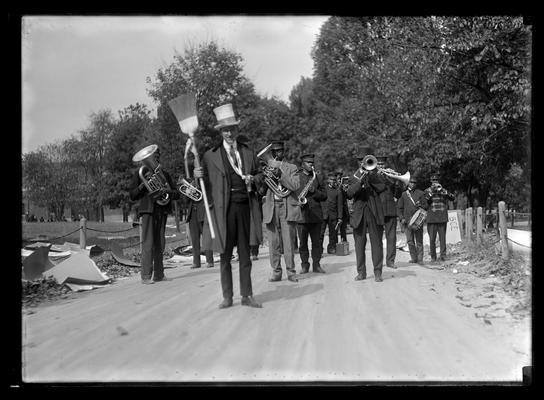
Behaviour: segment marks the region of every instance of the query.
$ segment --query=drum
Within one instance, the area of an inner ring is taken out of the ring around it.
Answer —
[[[414,214],[410,220],[408,226],[409,229],[416,230],[421,229],[425,221],[427,214],[427,213],[424,209],[420,208],[418,208],[418,209]]]

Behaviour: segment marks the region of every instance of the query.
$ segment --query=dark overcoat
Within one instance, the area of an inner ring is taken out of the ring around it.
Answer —
[[[359,227],[362,220],[364,208],[368,206],[375,219],[377,225],[384,225],[384,220],[383,207],[379,195],[381,193],[387,188],[376,172],[371,171],[366,178],[360,180],[352,176],[349,179],[346,193],[349,199],[353,199],[353,211],[350,217],[350,224],[354,229]],[[367,184],[363,189],[362,182],[366,180]]]
[[[215,238],[210,245],[210,234],[207,219],[203,230],[203,249],[211,249],[215,252],[224,253],[226,241],[227,228],[226,224],[231,188],[225,167],[226,157],[222,141],[219,145],[205,153],[202,160],[202,167],[204,172],[208,198],[215,234]],[[258,187],[263,184],[262,179],[262,174],[259,169],[259,163],[255,154],[246,144],[237,141],[237,148],[241,156],[243,173],[247,175],[253,175],[255,180],[251,185],[251,190],[248,194],[250,211],[250,245],[256,245],[262,243],[262,217],[257,192]]]

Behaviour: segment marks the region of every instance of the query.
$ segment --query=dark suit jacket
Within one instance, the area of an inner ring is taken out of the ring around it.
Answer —
[[[324,210],[325,212],[323,218],[326,219],[336,220],[337,219],[342,219],[344,214],[344,197],[340,188],[330,188],[327,183],[326,188],[327,198],[326,198]]]
[[[131,188],[129,192],[130,199],[134,201],[139,199],[138,212],[138,216],[145,214],[152,214],[155,207],[167,214],[172,212],[172,201],[163,206],[156,203],[151,198],[146,187],[139,189],[139,185],[142,183],[139,174],[139,168],[133,172],[131,184]],[[170,175],[165,171],[163,170],[164,175],[171,188],[169,192],[171,200],[179,199],[181,195],[175,186]]]
[[[364,179],[359,180],[353,176],[349,177],[347,193],[348,198],[353,199],[353,212],[350,218],[350,225],[354,228],[358,228],[361,223],[365,206],[368,207],[375,218],[377,225],[384,225],[383,207],[380,199],[378,195],[386,189],[385,185],[376,172],[372,171]],[[363,188],[361,182],[367,180],[367,185]]]
[[[301,212],[299,218],[297,219],[297,223],[321,223],[323,219],[321,202],[326,200],[327,196],[323,182],[323,178],[321,174],[316,174],[316,178],[306,196],[307,204],[300,207]],[[306,175],[301,168],[298,171],[300,182],[300,186],[297,192],[297,197],[304,188],[313,175]]]
[[[381,177],[386,186],[386,190],[380,193],[380,199],[383,206],[384,216],[389,217],[397,217],[397,200],[401,197],[403,190],[403,184],[397,180],[392,183],[385,178],[386,177]]]
[[[418,208],[410,199],[407,194],[407,191],[404,191],[401,196],[397,203],[397,215],[400,219],[404,218],[405,222],[409,223],[411,218]],[[425,203],[424,196],[424,192],[419,189],[415,189],[410,193],[415,203],[416,202]],[[426,208],[426,204],[422,204],[423,208]]]

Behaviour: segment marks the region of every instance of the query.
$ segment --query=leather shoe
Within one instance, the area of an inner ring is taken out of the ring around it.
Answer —
[[[324,271],[320,266],[315,267],[313,268],[313,272],[318,273],[326,273],[325,269]]]
[[[300,273],[301,274],[305,274],[309,272],[307,268],[303,268]]]
[[[376,277],[375,275],[375,281],[377,282],[381,282],[383,281],[383,277],[382,279],[381,275],[377,275]]]
[[[258,256],[252,256],[252,258],[251,258],[253,261],[258,260]]]
[[[192,265],[190,268],[190,269],[194,269],[201,268],[201,267],[196,265]]]
[[[292,282],[298,282],[298,279],[294,276],[296,275],[289,275],[287,279]]]
[[[213,268],[214,266],[214,264],[209,263],[211,264],[207,264],[207,268]]]
[[[155,282],[150,279],[144,279],[140,282],[143,284],[154,284]]]
[[[219,308],[222,309],[230,307],[233,305],[233,301],[232,298],[224,298],[223,302],[219,305]]]
[[[281,275],[279,276],[272,276],[269,278],[269,282],[274,282],[281,281]]]
[[[362,274],[357,274],[357,276],[355,278],[356,281],[363,280],[367,279],[366,278],[366,276]]]
[[[398,267],[393,264],[389,265],[386,266],[393,269],[398,269],[396,268]]]
[[[418,262],[417,261],[412,259],[410,259],[409,262],[410,263],[414,264]]]
[[[256,308],[262,308],[262,305],[254,300],[252,296],[248,296],[246,297],[242,297],[241,303],[242,305],[251,307]]]

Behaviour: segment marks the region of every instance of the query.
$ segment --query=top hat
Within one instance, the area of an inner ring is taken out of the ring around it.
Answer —
[[[304,161],[312,161],[313,163],[315,156],[315,154],[311,153],[310,154],[306,154],[302,155],[301,160]]]
[[[218,129],[229,126],[238,125],[240,121],[236,120],[233,109],[232,104],[229,103],[218,107],[213,110],[217,120],[218,124],[213,128]]]

